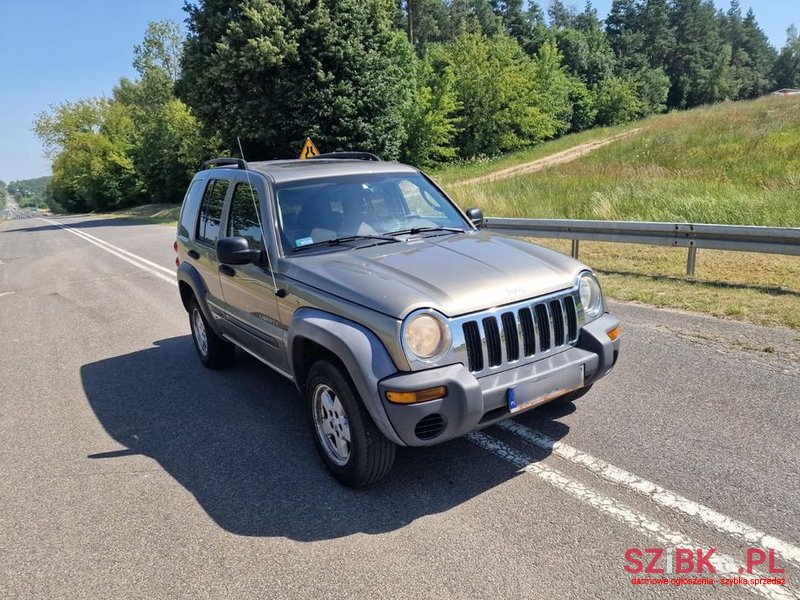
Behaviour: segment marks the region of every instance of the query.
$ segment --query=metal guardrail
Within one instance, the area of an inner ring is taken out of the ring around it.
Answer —
[[[695,275],[697,248],[792,255],[800,255],[800,228],[789,228],[704,224],[572,220],[502,218],[486,218],[484,228],[516,236],[568,239],[572,240],[572,256],[578,258],[580,240],[585,240],[679,247],[688,248],[687,275]]]

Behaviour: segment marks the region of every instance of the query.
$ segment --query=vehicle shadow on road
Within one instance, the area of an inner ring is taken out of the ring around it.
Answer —
[[[292,383],[240,352],[234,367],[221,373],[200,367],[189,335],[156,342],[151,348],[82,366],[81,377],[88,401],[105,430],[128,450],[113,448],[87,458],[123,461],[131,454],[142,454],[155,460],[193,495],[206,512],[225,530],[245,536],[281,536],[300,541],[331,539],[358,533],[379,533],[399,529],[423,516],[443,512],[518,476],[516,468],[463,439],[428,448],[401,448],[394,469],[386,480],[367,490],[348,490],[330,477],[317,456],[302,400]],[[524,416],[526,425],[535,425],[539,420],[553,438],[563,437],[569,428],[555,419],[575,409],[540,409]],[[535,461],[546,457],[546,451],[524,450]],[[490,428],[490,435],[503,433]]]

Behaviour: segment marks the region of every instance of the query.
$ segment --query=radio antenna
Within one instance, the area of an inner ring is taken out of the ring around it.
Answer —
[[[237,136],[237,142],[242,160],[244,161],[247,180],[251,195],[251,199],[257,216],[259,229],[261,233],[263,249],[265,253],[273,284],[275,295],[281,298],[285,296],[285,290],[278,290],[275,277],[274,270],[272,267],[267,240],[263,226],[260,212],[260,208],[255,196],[254,189],[251,179],[249,167],[245,158],[241,142],[239,136]]]

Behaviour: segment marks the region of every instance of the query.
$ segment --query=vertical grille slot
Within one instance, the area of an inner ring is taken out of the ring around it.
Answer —
[[[499,366],[502,362],[502,354],[500,334],[496,317],[487,317],[482,320],[485,334],[489,366]]]
[[[549,350],[551,346],[550,333],[550,326],[546,304],[537,304],[534,309],[536,317],[536,323],[539,333],[540,347],[540,351],[545,352]]]
[[[562,307],[560,300],[553,300],[549,303],[551,311],[554,335],[553,346],[559,346],[565,344],[565,322]]]
[[[530,308],[524,307],[519,312],[519,317],[522,327],[524,356],[528,357],[534,355],[536,350],[535,329],[532,314]]]
[[[505,339],[506,349],[507,361],[515,361],[519,359],[519,342],[516,319],[514,313],[510,312],[506,312],[501,315],[501,319]]]
[[[577,318],[577,311],[576,304],[573,297],[571,295],[564,297],[564,308],[566,316],[568,335],[568,341],[572,341],[576,340],[578,335]]]
[[[470,321],[463,324],[463,333],[464,333],[469,365],[469,371],[475,372],[483,370],[483,356],[481,344],[481,338],[477,322]]]

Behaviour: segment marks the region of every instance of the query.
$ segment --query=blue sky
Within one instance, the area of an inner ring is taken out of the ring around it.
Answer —
[[[7,181],[47,175],[50,171],[49,161],[43,157],[41,146],[31,131],[31,125],[36,114],[47,109],[50,105],[95,96],[109,95],[120,77],[136,75],[131,65],[133,46],[142,40],[148,21],[169,19],[182,23],[185,17],[182,0],[0,0],[0,57],[0,180]],[[800,2],[796,0],[741,0],[743,10],[752,5],[759,22],[775,46],[784,45],[786,28],[793,22],[800,25]],[[604,19],[612,0],[595,0],[593,4]],[[566,2],[582,7],[584,0]],[[717,0],[717,6],[727,6],[728,2]]]

